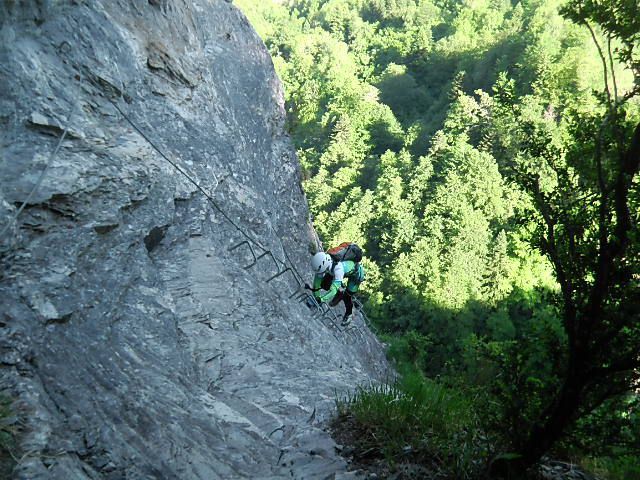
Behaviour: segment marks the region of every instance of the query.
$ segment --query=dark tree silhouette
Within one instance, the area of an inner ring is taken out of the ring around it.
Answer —
[[[640,166],[640,124],[635,125],[628,120],[627,107],[629,100],[640,92],[640,62],[636,52],[640,39],[640,13],[637,1],[618,0],[607,2],[574,0],[563,9],[564,15],[589,30],[599,52],[604,72],[604,87],[601,97],[603,108],[601,113],[575,117],[573,132],[576,146],[566,152],[557,151],[544,131],[521,116],[517,105],[511,104],[508,88],[498,93],[502,108],[508,109],[518,132],[520,152],[546,166],[554,172],[558,185],[552,189],[544,187],[540,173],[517,162],[511,163],[509,174],[529,193],[539,215],[539,247],[552,262],[561,291],[559,300],[568,341],[566,365],[561,386],[530,430],[514,442],[515,455],[504,455],[493,461],[492,472],[503,477],[522,478],[522,473],[539,460],[578,418],[587,414],[610,398],[632,389],[638,380],[640,365],[640,256],[638,222],[638,173]],[[631,90],[623,94],[619,91],[614,72],[614,54],[634,73],[635,83]]]

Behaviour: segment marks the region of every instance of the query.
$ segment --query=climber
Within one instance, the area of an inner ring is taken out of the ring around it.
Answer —
[[[337,305],[340,301],[344,301],[345,311],[341,325],[344,327],[349,325],[352,319],[353,302],[352,297],[359,289],[360,283],[364,280],[365,274],[364,268],[359,262],[361,255],[357,261],[351,260],[337,260],[329,254],[324,252],[318,252],[311,258],[311,265],[315,275],[312,289],[307,283],[305,287],[312,291],[317,304],[327,303],[331,306]],[[346,277],[347,281],[346,289],[343,286],[343,281]],[[350,256],[341,255],[336,258],[349,258]],[[328,290],[323,296],[320,290]],[[311,299],[310,304],[314,305]]]

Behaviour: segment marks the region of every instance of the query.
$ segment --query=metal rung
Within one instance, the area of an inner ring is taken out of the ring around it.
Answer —
[[[252,246],[246,239],[238,244],[229,249],[228,251],[231,252],[235,250],[241,246],[246,244],[248,247],[253,257],[254,261],[250,265],[243,267],[246,271],[256,265],[258,259]]]
[[[299,288],[293,292],[289,297],[289,298],[293,298],[294,296],[297,300],[301,301],[302,298],[306,297],[308,293],[304,290],[300,288]]]
[[[326,317],[327,311],[324,309],[327,308],[323,305],[325,304],[320,304],[316,310],[313,315],[314,319],[316,316],[325,317]]]
[[[267,250],[265,250],[262,254],[258,256],[256,260],[260,260],[262,258],[266,256],[270,256],[272,259],[275,265],[277,270],[281,269],[280,268],[280,267],[276,259],[276,258],[271,251]]]
[[[267,284],[288,272],[290,272],[298,287],[288,298],[295,298],[300,302],[306,301],[310,297],[316,302],[315,298],[312,294],[301,289],[303,285],[303,281],[298,276],[295,271],[284,262],[278,260],[271,251],[260,247],[264,252],[257,256],[254,249],[249,241],[245,240],[229,249],[229,253],[246,244],[253,258],[253,262],[243,268],[247,270],[255,266],[259,260],[269,255],[278,271],[266,280]],[[341,328],[339,319],[335,312],[327,304],[318,304],[318,308],[312,313],[312,318],[323,318],[327,320],[332,328],[341,333],[347,334],[351,337],[353,333],[359,333],[363,337],[362,330],[354,325],[345,328]],[[358,299],[354,299],[354,304],[359,311],[363,318],[364,323],[371,329],[371,325],[363,310],[363,303]]]
[[[296,282],[296,287],[297,285],[296,291],[304,288],[304,282],[301,283],[297,277],[294,270],[292,268],[288,267],[287,268],[291,271],[292,277]]]
[[[273,280],[279,277],[285,273],[289,271],[293,271],[288,267],[283,270],[277,273],[265,281],[268,283],[269,283]]]
[[[337,315],[335,313],[331,308],[327,307],[327,313],[330,313],[333,318],[334,321],[337,322],[339,321],[339,319]]]
[[[301,288],[304,284],[304,280],[300,277],[295,269],[292,269],[293,275],[297,283],[299,288]]]
[[[304,291],[300,292],[300,289],[294,291],[292,295],[288,298],[293,298],[295,295],[296,297],[295,299],[299,301],[300,302],[304,301],[309,295],[308,293]]]

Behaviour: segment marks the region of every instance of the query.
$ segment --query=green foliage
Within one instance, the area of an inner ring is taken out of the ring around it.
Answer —
[[[327,246],[354,240],[364,247],[367,279],[361,290],[369,316],[384,331],[390,354],[398,365],[438,378],[461,394],[477,398],[485,414],[484,430],[504,451],[512,452],[534,428],[561,387],[573,343],[566,322],[566,298],[583,305],[595,281],[601,231],[598,226],[600,183],[614,184],[621,147],[640,117],[640,104],[632,97],[640,90],[637,1],[550,0],[453,2],[446,0],[294,0],[287,2],[238,1],[263,37],[284,85],[289,129],[303,167],[303,182],[316,228]],[[637,317],[640,232],[627,231],[625,267],[615,271],[628,280],[619,282],[601,320],[590,329],[595,332]],[[603,429],[597,413],[579,412],[586,423],[577,426],[592,442],[561,451],[566,456],[596,454],[602,458],[628,455],[630,450],[611,451],[601,448],[613,434]],[[640,333],[637,324],[627,323],[613,345],[605,342],[595,357],[598,368],[612,367],[611,350],[629,355]],[[634,221],[639,222],[640,188],[637,178],[628,189],[628,205]],[[574,280],[568,296],[559,265]],[[613,222],[619,216],[609,208],[604,216]],[[615,230],[607,230],[606,240],[616,243]],[[553,218],[553,243],[549,243],[549,218]],[[612,403],[612,412],[624,412],[624,406]],[[385,398],[386,390],[379,390],[375,401]],[[605,77],[608,89],[598,92]]]
[[[625,465],[638,467],[638,460],[640,456],[640,438],[637,433],[640,428],[640,396],[635,393],[627,393],[609,399],[590,414],[581,418],[556,448],[560,451],[564,451],[583,456],[590,456],[599,463],[601,467],[611,465],[610,472],[614,467],[623,470]],[[620,458],[620,464],[616,465],[616,459]],[[630,461],[635,457],[636,461]]]
[[[525,434],[535,427],[543,411],[547,406],[548,400],[556,391],[561,381],[558,374],[563,368],[565,346],[558,322],[533,324],[534,332],[528,332],[517,339],[507,342],[481,344],[478,355],[486,360],[490,369],[500,374],[491,384],[490,396],[493,402],[488,402],[487,414],[485,420],[492,431],[500,432],[504,445],[518,447],[517,439],[526,438]]]
[[[440,468],[459,479],[469,478],[478,474],[481,466],[477,459],[486,453],[478,421],[469,399],[460,392],[428,379],[417,372],[410,372],[394,384],[371,385],[336,399],[337,410],[340,417],[353,416],[362,429],[360,436],[362,447],[380,451],[381,456],[392,462],[409,459],[426,464],[432,462],[438,463]]]
[[[634,72],[636,87],[640,86],[638,82],[638,72],[640,68],[640,59],[636,48],[640,39],[640,17],[638,4],[632,0],[602,2],[591,0],[571,0],[562,10],[563,14],[578,24],[588,25],[593,22],[601,28],[609,39],[618,39],[622,45],[615,52],[622,63],[630,70]],[[611,55],[611,44],[608,48]]]
[[[617,455],[614,457],[585,458],[582,462],[588,469],[601,478],[608,480],[627,480],[640,478],[640,456],[636,455]]]
[[[520,268],[529,263],[529,252],[517,258],[509,247],[519,241],[520,232],[509,224],[520,199],[503,181],[489,152],[477,151],[478,128],[469,130],[470,117],[480,123],[488,118],[490,103],[486,94],[478,103],[466,93],[480,86],[489,87],[498,75],[497,67],[525,59],[522,41],[515,38],[528,33],[530,18],[543,32],[547,23],[538,19],[551,15],[555,23],[564,21],[547,6],[512,7],[509,2],[481,2],[453,8],[423,0],[393,1],[332,0],[324,2],[295,2],[268,6],[263,2],[241,2],[241,6],[259,25],[285,86],[289,123],[305,172],[305,186],[316,225],[327,243],[362,238],[368,258],[385,272],[380,285],[383,291],[372,300],[373,311],[385,314],[389,302],[416,303],[403,300],[399,286],[423,299],[423,304],[458,309],[470,301],[496,302],[508,294],[515,279],[530,276]],[[509,54],[496,52],[499,63],[486,64],[484,54],[500,43],[515,45]],[[393,318],[398,325],[416,323],[408,319]],[[445,133],[428,137],[444,126]],[[532,77],[522,76],[523,84],[529,84]],[[446,35],[433,34],[442,30],[448,24]]]
[[[414,330],[410,330],[401,336],[391,336],[383,337],[383,340],[389,343],[387,351],[388,355],[396,361],[399,366],[403,366],[408,365],[412,369],[423,372],[429,370],[428,366],[429,360],[429,353],[433,351],[433,341],[431,337],[420,333]]]

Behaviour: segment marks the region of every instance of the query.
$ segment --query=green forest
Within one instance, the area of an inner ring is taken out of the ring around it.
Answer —
[[[273,1],[241,0],[237,2],[266,44],[283,85],[289,130],[302,165],[303,182],[314,224],[326,248],[348,240],[361,245],[367,274],[360,297],[402,377],[388,385],[364,385],[349,394],[338,392],[336,430],[359,432],[353,443],[364,464],[383,464],[390,476],[409,463],[419,479],[439,471],[439,478],[537,478],[539,461],[550,458],[575,463],[604,479],[640,479],[640,399],[638,385],[640,362],[640,204],[640,5],[637,0],[325,0]]]

